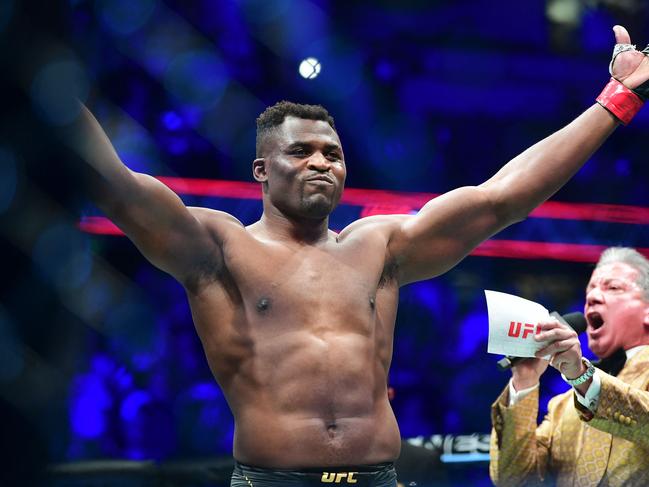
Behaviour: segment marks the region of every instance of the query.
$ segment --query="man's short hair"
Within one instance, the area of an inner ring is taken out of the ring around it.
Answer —
[[[624,263],[632,267],[638,271],[638,278],[636,282],[642,290],[645,300],[649,301],[649,260],[633,248],[625,247],[610,247],[602,253],[595,269],[601,266],[618,262]]]
[[[299,104],[283,100],[267,108],[260,114],[256,121],[257,132],[256,135],[256,157],[262,157],[261,152],[261,148],[264,138],[274,129],[283,123],[287,116],[292,116],[304,119],[326,121],[335,132],[336,130],[333,118],[323,106],[318,105]]]

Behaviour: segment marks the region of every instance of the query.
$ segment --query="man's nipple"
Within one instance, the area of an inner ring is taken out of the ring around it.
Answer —
[[[265,313],[269,310],[271,306],[271,302],[269,298],[265,297],[262,297],[257,301],[256,308],[259,313]]]

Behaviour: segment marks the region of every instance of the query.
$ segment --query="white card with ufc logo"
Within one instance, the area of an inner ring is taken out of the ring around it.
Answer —
[[[489,329],[488,346],[488,353],[522,357],[534,357],[535,352],[544,347],[546,343],[534,341],[534,335],[538,332],[537,325],[539,321],[547,321],[550,316],[548,310],[538,303],[513,295],[495,291],[485,290],[488,312]]]

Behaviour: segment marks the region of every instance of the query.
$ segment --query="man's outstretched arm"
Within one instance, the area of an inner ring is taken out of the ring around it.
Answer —
[[[452,267],[480,243],[508,225],[524,219],[532,210],[551,196],[569,180],[616,128],[620,120],[600,104],[595,104],[568,125],[534,145],[502,167],[493,177],[479,186],[459,188],[427,203],[416,216],[403,218],[391,236],[388,251],[391,258],[398,264],[400,284],[438,276]],[[620,53],[615,60],[613,74],[622,89],[636,88],[649,80],[649,57],[641,52],[628,50]],[[623,27],[616,26],[615,31],[617,44],[630,44],[629,35]],[[628,93],[634,101],[643,102],[634,93]]]
[[[155,265],[183,282],[202,272],[199,266],[219,267],[222,259],[217,235],[196,218],[173,191],[153,177],[132,171],[123,164],[105,133],[95,118],[85,106],[81,106],[81,112],[77,121],[66,133],[67,142],[86,164],[83,168],[90,198],[135,244],[145,257]]]

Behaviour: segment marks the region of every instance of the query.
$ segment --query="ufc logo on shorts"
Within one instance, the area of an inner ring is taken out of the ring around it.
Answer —
[[[353,484],[357,483],[357,479],[353,476],[359,472],[337,472],[339,473],[331,472],[323,472],[321,479],[321,483],[341,483],[344,478],[347,484]]]
[[[522,335],[521,339],[526,339],[529,334],[538,334],[540,331],[540,327],[538,324],[536,327],[532,324],[527,323],[523,324],[518,322],[511,321],[509,327],[508,336],[512,337],[517,338],[521,335],[521,328],[523,328]]]

